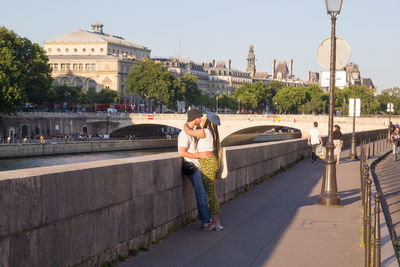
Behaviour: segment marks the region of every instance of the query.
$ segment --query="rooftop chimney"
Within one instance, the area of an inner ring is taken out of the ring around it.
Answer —
[[[92,27],[92,31],[98,33],[103,34],[103,27],[104,25],[100,23],[97,22],[97,23],[91,25]]]
[[[273,79],[275,75],[276,63],[276,59],[273,59],[272,62],[272,77]]]

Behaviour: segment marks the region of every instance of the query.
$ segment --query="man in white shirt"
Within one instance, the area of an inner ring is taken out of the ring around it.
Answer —
[[[195,142],[195,137],[189,136],[182,130],[178,137],[178,148],[180,156],[186,161],[191,163],[197,167],[193,174],[189,175],[188,176],[194,188],[195,193],[196,197],[199,217],[203,224],[203,227],[207,227],[208,224],[211,220],[211,218],[207,201],[207,195],[204,187],[200,165],[198,159],[193,157],[192,153],[197,153],[197,150]],[[198,109],[193,109],[188,111],[188,116],[187,123],[188,127],[192,129],[201,124],[202,118],[202,114]]]
[[[312,163],[316,161],[317,159],[316,154],[315,154],[317,146],[320,144],[322,145],[323,144],[320,133],[319,129],[316,127],[318,127],[318,123],[316,122],[314,122],[314,127],[309,131],[308,142],[308,146],[311,146],[312,150]]]

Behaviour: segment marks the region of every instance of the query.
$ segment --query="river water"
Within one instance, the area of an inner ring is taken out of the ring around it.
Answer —
[[[77,163],[84,162],[94,161],[108,159],[113,159],[133,157],[137,157],[146,155],[163,153],[177,151],[177,148],[165,148],[161,149],[138,150],[124,151],[106,152],[96,153],[74,154],[60,155],[50,156],[32,157],[22,158],[4,159],[0,160],[0,171],[4,171],[38,167]]]

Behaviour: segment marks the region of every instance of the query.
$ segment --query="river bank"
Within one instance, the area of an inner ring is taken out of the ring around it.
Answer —
[[[62,143],[48,143],[40,144],[36,143],[18,144],[4,144],[0,145],[0,159],[30,157],[40,156],[59,155],[67,154],[86,153],[106,152],[115,151],[135,150],[169,148],[176,148],[177,144],[177,139],[146,139],[142,140],[121,140],[93,141],[81,141]]]

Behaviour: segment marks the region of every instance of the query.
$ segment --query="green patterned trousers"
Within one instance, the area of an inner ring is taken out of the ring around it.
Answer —
[[[209,202],[210,214],[216,214],[220,212],[220,207],[216,191],[216,175],[220,168],[220,164],[216,156],[213,153],[210,157],[203,159],[199,159],[199,161],[201,168],[202,175],[204,186],[208,196]]]

